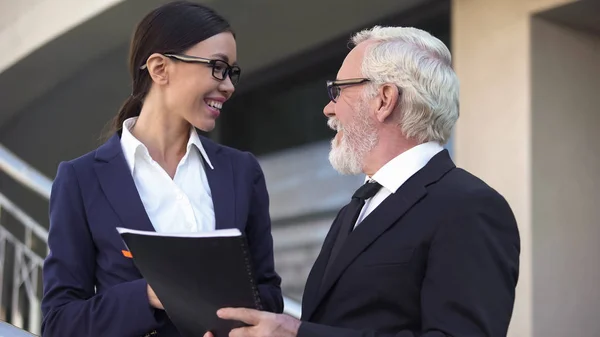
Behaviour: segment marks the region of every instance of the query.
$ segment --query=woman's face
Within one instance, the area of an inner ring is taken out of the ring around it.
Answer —
[[[229,74],[223,77],[223,73],[227,70],[228,66],[233,66],[237,63],[236,43],[232,33],[224,32],[213,36],[195,45],[178,56],[191,56],[193,62],[184,62],[173,57],[168,58],[166,66],[169,81],[163,87],[163,96],[165,108],[171,113],[176,114],[197,128],[204,131],[211,131],[214,127],[223,105],[231,96],[235,89]],[[225,62],[218,62],[213,65],[206,63],[198,62],[192,58],[200,58],[206,60],[219,60]]]

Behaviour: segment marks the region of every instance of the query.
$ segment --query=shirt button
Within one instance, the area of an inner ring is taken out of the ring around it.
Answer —
[[[176,200],[182,200],[183,198],[183,194],[181,193],[179,193],[176,198],[178,199]]]

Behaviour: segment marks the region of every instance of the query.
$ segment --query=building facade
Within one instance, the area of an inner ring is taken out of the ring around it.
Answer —
[[[600,124],[600,112],[591,102],[600,89],[600,9],[595,1],[551,0],[459,0],[281,1],[252,1],[217,0],[203,1],[228,18],[237,34],[239,62],[243,68],[242,81],[232,100],[226,104],[216,130],[207,135],[222,144],[253,152],[261,161],[270,195],[277,268],[282,277],[285,294],[300,301],[304,283],[333,218],[361,182],[363,177],[339,176],[327,162],[331,132],[321,111],[327,102],[325,80],[334,78],[348,50],[347,43],[353,32],[375,25],[415,26],[429,31],[450,46],[461,85],[461,116],[449,148],[458,165],[481,177],[506,197],[518,218],[522,240],[521,273],[509,336],[600,336],[600,293],[594,287],[600,280],[600,265],[593,262],[600,252],[597,202],[600,166],[595,128]],[[107,124],[130,92],[127,67],[128,43],[136,23],[150,9],[166,1],[151,0],[73,1],[28,0],[17,3],[0,0],[0,114],[0,143],[47,176],[53,179],[58,163],[78,156],[100,145]],[[0,171],[0,191],[38,222],[47,227],[47,200],[33,193]],[[26,233],[7,212],[1,212],[0,224],[25,241]],[[12,301],[0,295],[0,319],[11,319]],[[5,295],[13,289],[7,272],[0,277],[0,289]],[[43,242],[31,245],[43,255]],[[28,326],[28,318],[21,318],[21,325]]]

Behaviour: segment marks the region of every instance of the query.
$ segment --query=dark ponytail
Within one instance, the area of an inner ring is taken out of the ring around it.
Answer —
[[[108,137],[121,130],[123,123],[126,119],[140,115],[143,102],[151,87],[152,81],[146,69],[139,69],[145,64],[148,57],[154,53],[182,53],[200,42],[220,33],[232,31],[228,22],[211,9],[203,5],[187,1],[174,1],[159,7],[148,14],[138,23],[131,41],[129,53],[129,69],[132,82],[132,92],[113,119]]]

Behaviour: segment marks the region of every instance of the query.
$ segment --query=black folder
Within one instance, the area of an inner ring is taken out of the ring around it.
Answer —
[[[241,307],[262,309],[259,295],[254,276],[246,238],[238,229],[229,229],[206,232],[179,234],[167,234],[121,228],[117,228],[131,255],[136,266],[157,295],[169,317],[183,337],[201,337],[206,331],[210,331],[217,337],[226,337],[232,329],[244,326],[241,322],[220,319],[216,314],[218,309],[226,307]]]

